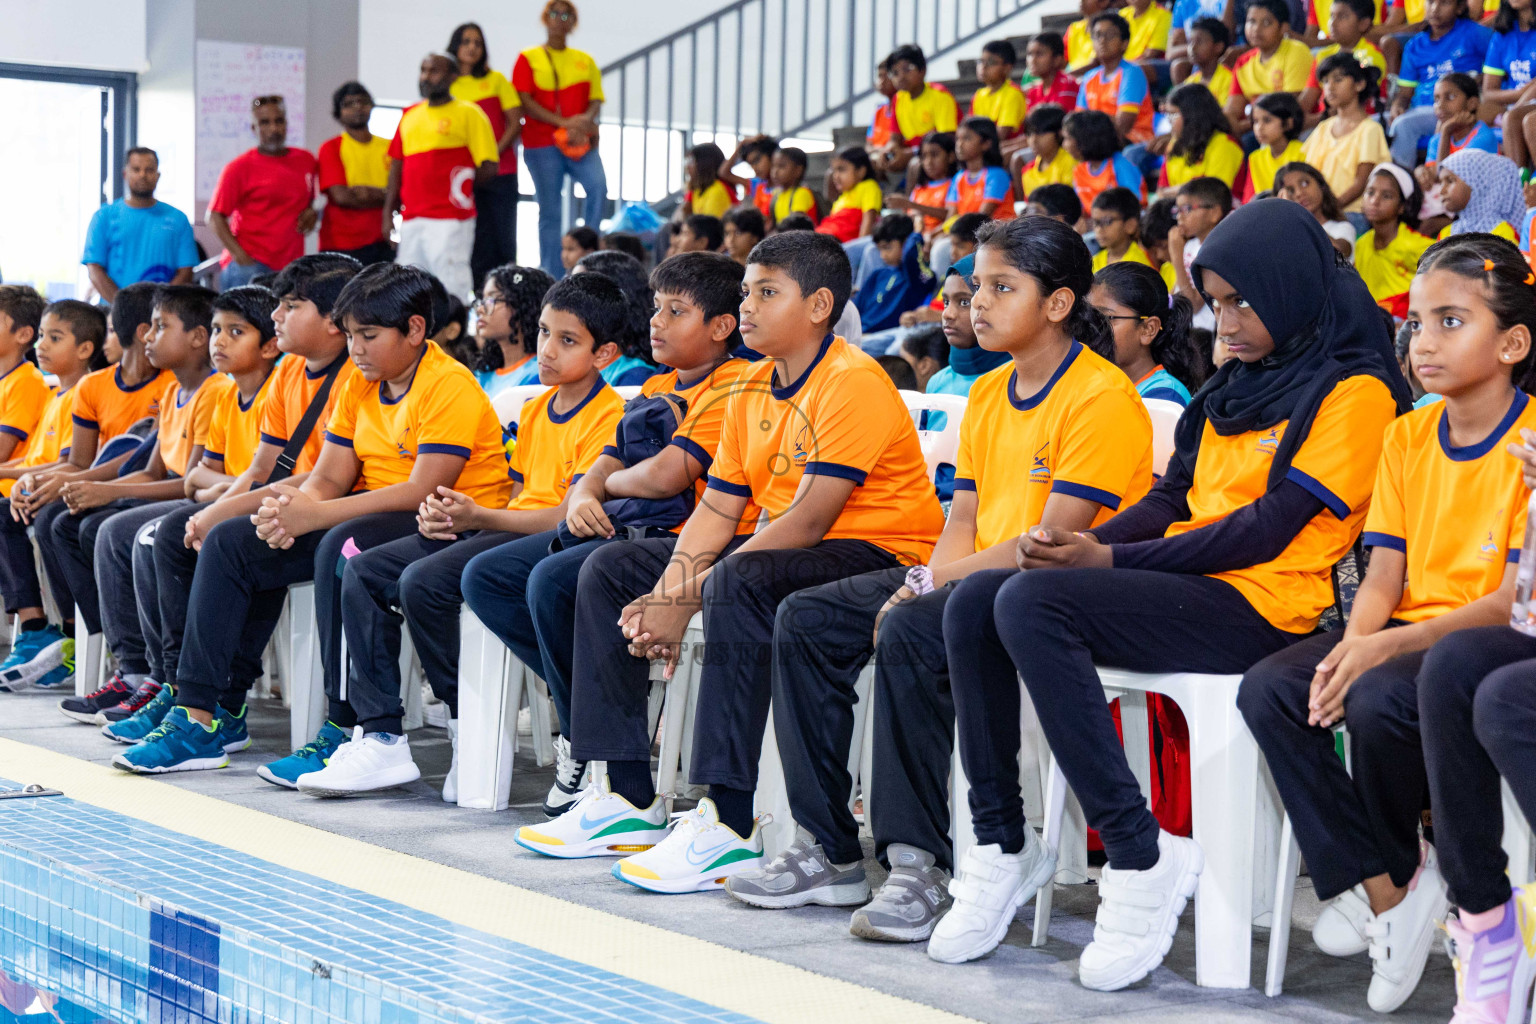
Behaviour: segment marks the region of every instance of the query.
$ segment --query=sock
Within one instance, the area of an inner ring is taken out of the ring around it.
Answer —
[[[124,673],[123,677],[125,682],[132,687],[137,688],[152,678],[146,673]]]
[[[1502,923],[1506,910],[1506,905],[1502,904],[1490,910],[1479,913],[1471,913],[1464,909],[1459,911],[1460,922],[1474,934],[1490,930]]]
[[[650,807],[655,799],[656,793],[650,770],[650,765],[648,761],[607,761],[607,772],[610,789],[638,808],[643,809]]]
[[[387,746],[392,746],[402,741],[403,736],[387,732],[376,732],[367,734],[365,736]]]
[[[720,821],[744,838],[750,835],[754,823],[753,806],[753,792],[744,790],[739,790],[719,785],[710,785],[709,790],[709,798],[714,802]]]
[[[1024,845],[1024,839],[1021,833],[1018,837],[1007,839],[999,844],[1002,853],[1007,854],[1017,854],[1023,851]]]
[[[32,632],[38,632],[47,629],[49,625],[48,620],[44,617],[40,617],[24,621],[20,624],[20,628],[23,633]]]

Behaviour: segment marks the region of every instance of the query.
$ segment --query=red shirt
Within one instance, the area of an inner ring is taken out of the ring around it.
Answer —
[[[235,158],[223,169],[206,210],[226,215],[235,238],[252,258],[277,272],[304,253],[304,236],[297,231],[298,217],[315,199],[318,168],[316,157],[306,150],[291,147],[281,156],[266,155],[253,148]],[[221,257],[221,266],[227,267],[233,259],[227,249]]]
[[[514,66],[511,81],[517,92],[530,94],[545,108],[565,117],[583,115],[592,102],[604,100],[600,70],[591,55],[570,47],[556,51],[538,45],[520,53]],[[524,149],[552,146],[555,142],[555,127],[530,115],[525,117],[521,140]]]
[[[390,163],[389,150],[390,140],[375,135],[368,144],[361,144],[346,133],[326,141],[318,150],[319,190],[325,191],[335,186],[359,186],[386,187]],[[322,218],[319,243],[321,251],[343,251],[361,248],[382,240],[381,208],[349,208],[328,202]]]
[[[1063,110],[1069,112],[1075,109],[1080,83],[1070,75],[1062,73],[1056,76],[1054,83],[1047,85],[1044,79],[1038,80],[1025,91],[1027,110],[1031,110],[1041,103],[1053,103],[1061,106]]]
[[[894,100],[888,100],[876,109],[866,134],[867,146],[881,148],[889,144],[896,135],[896,125],[894,111]]]

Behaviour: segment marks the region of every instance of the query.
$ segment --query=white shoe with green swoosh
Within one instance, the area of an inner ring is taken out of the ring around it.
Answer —
[[[693,810],[680,815],[667,837],[645,852],[626,857],[615,864],[611,872],[615,878],[644,889],[669,894],[703,891],[722,888],[727,878],[741,871],[761,868],[764,858],[761,826],[766,819],[759,819],[746,839],[720,822],[714,803],[706,797]]]
[[[546,856],[561,858],[579,858],[622,855],[648,850],[667,835],[667,815],[665,801],[659,795],[648,808],[638,809],[623,797],[610,791],[606,775],[587,788],[565,813],[542,825],[520,827],[514,839],[522,847]]]

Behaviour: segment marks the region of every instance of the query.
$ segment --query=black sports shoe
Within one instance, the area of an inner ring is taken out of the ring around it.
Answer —
[[[103,687],[84,697],[71,697],[60,701],[60,710],[67,717],[84,724],[103,725],[107,724],[103,714],[106,709],[114,707],[132,697],[135,690],[122,678],[121,673],[115,673]]]
[[[130,696],[117,704],[104,708],[101,713],[102,724],[109,724],[125,720],[153,701],[163,687],[157,682],[149,680],[141,684]]]

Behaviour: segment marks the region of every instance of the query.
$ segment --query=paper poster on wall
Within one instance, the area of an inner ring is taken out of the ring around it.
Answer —
[[[232,159],[253,146],[255,141],[251,129],[251,100],[262,95],[284,95],[286,102],[289,146],[305,146],[305,50],[301,47],[281,47],[198,39],[196,46],[195,96],[197,124],[196,163],[196,197],[200,204],[211,196],[222,168]]]

